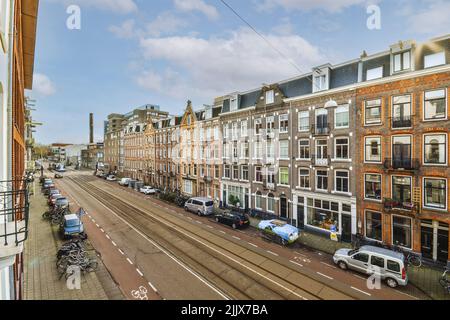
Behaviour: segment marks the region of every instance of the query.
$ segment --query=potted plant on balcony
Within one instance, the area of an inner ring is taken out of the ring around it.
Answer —
[[[395,203],[395,201],[391,198],[384,198],[384,207],[387,209],[392,209],[394,207]]]
[[[406,202],[405,201],[402,205],[404,209],[411,210],[413,210],[415,206],[414,203]]]

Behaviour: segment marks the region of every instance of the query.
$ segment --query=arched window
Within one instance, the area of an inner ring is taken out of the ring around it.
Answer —
[[[271,192],[269,195],[268,193],[267,202],[267,211],[271,212],[275,212],[275,201],[274,196]]]
[[[262,209],[262,202],[261,200],[262,196],[261,192],[257,191],[255,197],[255,208],[258,209]]]

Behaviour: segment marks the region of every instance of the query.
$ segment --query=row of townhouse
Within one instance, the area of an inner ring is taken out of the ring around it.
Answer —
[[[28,228],[29,206],[27,185],[24,179],[26,167],[26,156],[29,145],[31,120],[26,105],[25,89],[32,89],[38,4],[38,0],[0,0],[0,300],[8,300],[23,299],[23,278],[24,263],[23,247],[28,235]]]
[[[213,106],[205,106],[199,111],[194,111],[190,101],[183,116],[149,120],[142,154],[150,169],[144,177],[150,183],[195,196],[209,196],[224,205],[236,204],[245,209],[271,213],[303,229],[328,236],[336,232],[340,240],[349,242],[359,232],[369,241],[395,244],[422,254],[424,258],[445,263],[449,260],[449,229],[448,186],[449,168],[448,157],[450,124],[448,120],[450,75],[450,36],[444,36],[422,44],[407,40],[394,44],[386,51],[372,55],[363,54],[357,59],[337,65],[326,64],[315,68],[310,73],[249,91],[229,94],[215,99]]]

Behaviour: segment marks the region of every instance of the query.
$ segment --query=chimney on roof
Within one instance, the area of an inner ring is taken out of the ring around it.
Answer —
[[[93,113],[90,113],[89,122],[89,139],[89,143],[92,144],[94,143],[94,117]]]

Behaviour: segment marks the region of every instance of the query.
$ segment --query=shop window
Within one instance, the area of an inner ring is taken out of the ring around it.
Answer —
[[[307,221],[309,225],[329,231],[336,230],[334,231],[339,232],[339,203],[333,202],[326,201],[324,200],[308,198],[307,203]]]

